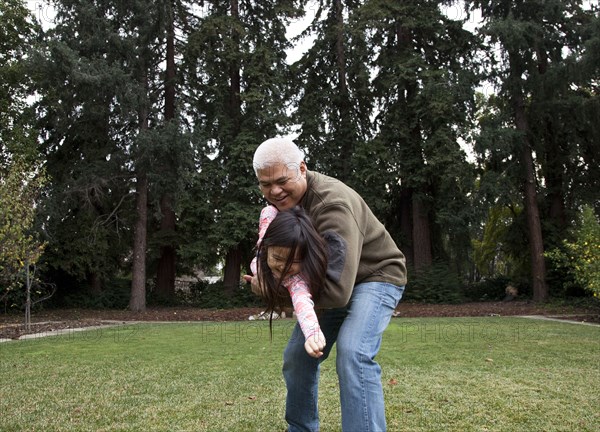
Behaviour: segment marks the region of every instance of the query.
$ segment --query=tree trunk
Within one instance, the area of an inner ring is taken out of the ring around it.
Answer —
[[[412,236],[413,231],[412,216],[412,190],[408,189],[402,189],[400,195],[400,228],[402,233],[402,237],[405,241],[400,247],[405,254],[408,265],[414,265],[414,252]]]
[[[31,298],[31,287],[32,283],[30,275],[30,267],[29,260],[26,260],[26,290],[25,313],[25,327],[28,332],[31,328],[31,307],[32,303]]]
[[[432,263],[431,237],[427,207],[419,196],[413,193],[412,206],[413,233],[412,238],[413,241],[414,267],[416,271],[429,267]]]
[[[160,251],[161,255],[158,263],[156,285],[156,293],[159,298],[168,300],[175,297],[176,260],[176,249],[173,243],[161,246]],[[162,215],[160,231],[166,238],[172,238],[175,232],[176,218],[175,213],[172,208],[171,199],[169,194],[164,194],[161,200],[161,211]]]
[[[345,50],[344,17],[344,8],[342,0],[336,0],[335,5],[337,25],[336,44],[336,58],[338,81],[338,90],[336,107],[340,114],[339,134],[340,146],[339,168],[336,170],[340,180],[344,182],[349,182],[351,175],[351,156],[354,152],[354,142],[355,138],[353,132],[355,126],[352,121],[350,97],[348,93]]]
[[[133,259],[132,268],[132,282],[131,295],[129,305],[129,309],[135,312],[143,312],[146,308],[146,253],[147,231],[147,211],[148,189],[148,182],[146,174],[143,172],[138,174],[136,184],[136,210],[137,218],[134,230]]]
[[[512,90],[511,95],[516,129],[521,132],[521,149],[519,157],[522,167],[523,181],[524,204],[526,215],[528,236],[530,251],[533,298],[534,302],[542,302],[548,299],[548,288],[546,284],[546,270],[545,266],[543,238],[537,198],[537,184],[531,142],[530,131],[526,113],[524,97],[522,93],[522,78],[523,68],[521,64],[521,59],[518,53],[509,51],[508,53],[510,70],[510,78]]]
[[[88,275],[88,280],[90,287],[90,294],[94,297],[98,297],[102,292],[102,281],[98,273],[96,272],[90,272]]]
[[[239,121],[241,107],[240,92],[241,89],[240,68],[239,60],[232,60],[229,66],[230,84],[230,90],[229,111],[233,127],[232,130],[234,136],[236,136],[240,128]],[[231,15],[236,21],[239,20],[239,5],[238,0],[231,0]],[[235,53],[239,52],[240,35],[238,30],[234,28],[232,31],[232,41],[234,45]]]
[[[239,287],[240,279],[241,253],[239,245],[230,247],[227,253],[224,270],[224,287],[225,293],[229,298],[233,297],[235,290]]]
[[[528,232],[530,248],[533,294],[533,300],[536,302],[542,302],[548,300],[548,288],[546,284],[546,271],[544,257],[544,252],[543,239],[537,199],[536,178],[531,146],[528,142],[529,138],[528,134],[529,130],[522,96],[519,93],[513,96],[514,100],[515,120],[516,127],[522,134],[522,145],[520,157],[524,176],[524,204],[526,212]]]
[[[132,264],[132,283],[129,309],[135,312],[143,312],[146,308],[146,260],[147,238],[147,223],[148,181],[147,175],[142,163],[138,160],[136,170],[136,211],[137,219],[134,228],[133,261]],[[148,119],[148,111],[147,102],[143,101],[140,108],[139,113],[140,133],[144,133],[149,128]],[[148,90],[148,78],[146,73],[144,64],[142,64],[143,75],[142,80],[146,93]],[[138,158],[141,158],[142,149],[138,149]]]
[[[227,139],[234,140],[238,136],[240,129],[241,105],[240,93],[241,89],[240,64],[239,60],[235,59],[229,63],[229,80],[230,80],[228,113],[231,126],[228,135]],[[224,294],[231,297],[239,285],[241,274],[241,253],[240,244],[229,247],[225,258],[224,275],[224,286],[225,290]],[[230,0],[230,9],[232,18],[239,21],[239,4],[238,0]],[[240,35],[237,29],[233,27],[231,36],[235,49],[235,53],[239,52]]]
[[[413,264],[416,271],[429,267],[432,263],[431,230],[429,219],[429,211],[421,196],[427,196],[427,188],[426,181],[421,181],[411,188],[412,226],[412,238]],[[407,152],[413,160],[412,167],[418,167],[407,171],[406,176],[410,178],[416,177],[414,172],[425,167],[425,161],[423,157],[423,141],[419,119],[415,113],[410,111],[410,107],[414,105],[419,89],[416,77],[408,77],[404,79],[405,95],[405,105],[413,118],[407,123],[413,125],[410,132],[410,141],[404,144],[408,147]],[[413,40],[411,30],[397,22],[396,35],[400,50],[404,52],[409,56],[413,46]]]
[[[167,19],[166,36],[166,63],[165,86],[165,121],[167,122],[175,118],[175,103],[176,91],[175,84],[176,76],[175,53],[174,13],[170,0],[167,4],[166,19]]]
[[[170,2],[167,2],[166,11],[167,26],[166,37],[166,63],[165,86],[165,123],[172,121],[175,117],[175,79],[176,75],[175,62],[175,52],[174,17],[172,8]],[[156,286],[157,296],[163,299],[173,299],[175,295],[176,261],[177,256],[176,249],[171,240],[168,244],[161,246],[157,270]],[[162,216],[160,228],[160,232],[164,239],[172,239],[176,229],[176,217],[173,207],[172,196],[166,191],[161,198],[161,212]],[[177,170],[176,166],[168,166],[168,162],[165,162],[165,169],[170,170]]]
[[[561,148],[561,142],[560,131],[557,131],[550,119],[546,117],[544,130],[542,134],[544,140],[545,148],[544,152],[545,156],[543,171],[548,193],[547,198],[549,202],[548,215],[551,222],[557,232],[559,233],[558,238],[563,238],[564,231],[567,227],[567,221],[565,201],[563,192],[564,188],[564,152]],[[548,69],[548,56],[546,51],[539,44],[535,47],[538,61],[538,71],[540,76],[544,76]],[[537,99],[539,103],[545,103],[549,96],[543,92]]]

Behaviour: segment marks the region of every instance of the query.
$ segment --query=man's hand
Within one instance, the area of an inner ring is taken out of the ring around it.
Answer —
[[[321,357],[323,354],[323,350],[326,345],[326,341],[323,333],[319,330],[318,332],[308,338],[305,342],[305,349],[308,354],[312,357],[317,358]]]

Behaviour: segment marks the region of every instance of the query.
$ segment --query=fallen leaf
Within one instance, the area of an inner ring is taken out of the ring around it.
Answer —
[[[494,360],[490,358],[486,358],[485,361],[488,362],[493,363],[494,361]]]
[[[248,399],[251,400],[256,400],[257,397],[255,396],[248,396]]]
[[[390,378],[389,385],[397,385],[398,383],[398,381],[396,379],[392,378],[391,380]]]

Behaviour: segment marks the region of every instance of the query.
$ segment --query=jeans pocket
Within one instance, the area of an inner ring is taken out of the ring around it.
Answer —
[[[382,289],[386,295],[382,297],[387,300],[385,305],[394,309],[396,308],[402,297],[404,292],[405,286],[397,286],[389,283],[380,284]]]

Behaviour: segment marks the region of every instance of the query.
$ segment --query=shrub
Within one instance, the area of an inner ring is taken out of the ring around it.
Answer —
[[[226,296],[224,286],[222,281],[211,283],[204,281],[200,281],[191,285],[189,291],[185,291],[181,290],[177,292],[177,299],[179,304],[204,308],[210,308],[223,309],[239,307],[258,306],[263,304],[260,298],[253,294],[249,285],[242,284],[236,289],[233,297]]]
[[[403,300],[430,303],[460,303],[463,299],[461,293],[459,278],[456,273],[452,271],[446,263],[438,262],[427,268],[417,271],[410,272],[409,279]]]
[[[92,295],[87,289],[82,289],[67,295],[62,300],[63,306],[68,307],[90,309],[124,309],[128,307],[131,291],[131,280],[127,278],[119,278],[107,283],[104,289],[98,295]]]
[[[563,248],[555,248],[549,251],[545,254],[546,258],[558,269],[568,273],[571,280],[583,288],[591,293],[596,297],[600,296],[600,224],[594,212],[593,208],[589,206],[584,206],[577,225],[575,229],[571,231],[573,241],[563,240]]]
[[[478,282],[472,283],[466,286],[463,293],[466,299],[473,301],[496,301],[504,298],[506,288],[510,283],[510,279],[504,275],[491,278],[486,278]]]

